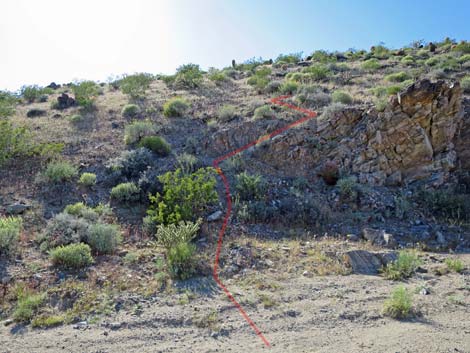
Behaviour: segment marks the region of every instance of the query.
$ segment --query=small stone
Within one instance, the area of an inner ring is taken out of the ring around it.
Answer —
[[[347,236],[346,236],[349,241],[356,242],[360,240],[360,237],[355,234],[347,234]]]
[[[304,271],[303,274],[303,276],[308,276],[309,274],[309,272],[308,271]]]
[[[14,320],[12,319],[6,319],[4,322],[4,326],[8,326],[14,322]]]
[[[104,331],[103,334],[104,336],[108,336],[109,335],[108,331]]]
[[[430,294],[429,290],[427,288],[423,287],[420,291],[419,293],[422,295],[426,295]]]
[[[222,211],[218,210],[207,217],[207,221],[209,221],[210,222],[219,220],[222,216],[223,215]]]
[[[85,329],[89,326],[88,325],[87,321],[83,321],[79,322],[72,327],[75,329]]]
[[[24,213],[27,210],[31,208],[31,207],[32,206],[28,205],[17,203],[18,204],[13,204],[6,207],[6,213],[11,215],[15,215]]]
[[[109,324],[110,329],[112,330],[116,330],[121,328],[122,327],[122,323],[120,322],[113,322]]]

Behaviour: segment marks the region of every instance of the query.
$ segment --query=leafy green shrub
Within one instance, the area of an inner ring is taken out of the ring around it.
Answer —
[[[281,54],[275,59],[275,63],[290,63],[295,64],[298,62],[302,60],[302,53],[300,52],[298,53],[285,54]]]
[[[3,91],[0,91],[0,121],[2,118],[6,118],[14,114],[15,110],[15,106],[18,101],[17,97],[11,93]]]
[[[334,91],[331,96],[333,102],[336,103],[348,104],[352,104],[353,100],[351,96],[347,93],[342,91],[337,90],[339,91]]]
[[[46,298],[45,293],[35,294],[30,293],[29,291],[24,290],[18,297],[17,305],[15,310],[13,313],[13,317],[16,322],[29,322],[33,318],[37,311],[43,304]]]
[[[467,54],[463,55],[457,59],[458,63],[463,64],[467,62],[470,62],[470,54]]]
[[[110,170],[116,174],[126,178],[130,179],[138,177],[141,173],[145,171],[151,163],[153,157],[151,151],[146,148],[136,148],[138,149],[127,151],[122,151],[120,156],[110,160],[106,165]]]
[[[237,175],[236,180],[236,189],[241,200],[251,200],[262,199],[266,188],[266,184],[264,180],[261,175],[251,175],[245,172],[244,172]]]
[[[50,258],[54,266],[65,267],[65,268],[76,269],[84,268],[93,263],[93,258],[91,254],[91,250],[89,244],[79,243],[75,243],[64,246],[60,246],[53,249],[49,252]]]
[[[281,85],[280,89],[280,92],[283,94],[290,94],[288,95],[294,94],[297,90],[299,86],[300,85],[296,82],[292,81],[286,81]]]
[[[357,190],[358,186],[355,177],[345,177],[347,178],[342,178],[338,180],[337,185],[339,189],[340,193],[341,196],[346,199],[350,199],[351,200],[356,198],[357,194]]]
[[[337,60],[336,56],[334,54],[326,52],[327,51],[322,50],[318,50],[314,52],[313,52],[311,56],[311,61],[313,61],[325,64],[327,63],[336,62]]]
[[[258,119],[271,119],[275,117],[275,114],[270,105],[265,105],[255,109],[253,119],[257,120]]]
[[[20,93],[23,98],[24,99],[28,102],[31,103],[35,101],[39,101],[39,100],[42,96],[46,95],[46,100],[48,94],[52,94],[53,90],[50,88],[42,88],[36,85],[31,85],[33,86],[25,86],[21,87]]]
[[[100,254],[108,254],[113,253],[122,240],[121,233],[118,226],[114,224],[106,224],[99,223],[91,225],[87,238],[87,242],[91,247],[94,251]]]
[[[405,318],[411,315],[412,307],[412,296],[410,292],[403,286],[399,286],[393,290],[389,299],[385,301],[383,309],[384,314],[393,318]]]
[[[68,181],[75,177],[78,173],[78,169],[70,163],[66,161],[53,161],[48,164],[45,170],[42,174],[42,176],[46,182],[55,183],[63,182]]]
[[[170,76],[166,82],[180,88],[192,89],[196,88],[200,86],[203,80],[203,73],[200,69],[199,65],[193,64],[186,64],[177,68],[177,72],[174,76]]]
[[[380,59],[387,59],[390,55],[390,50],[384,46],[382,45],[376,45],[372,51],[371,51],[374,57]]]
[[[98,87],[95,82],[91,81],[83,81],[73,85],[72,88],[73,94],[74,92],[76,102],[81,106],[85,108],[90,108],[93,106],[95,98],[99,93]]]
[[[158,136],[146,136],[141,139],[139,143],[139,147],[144,147],[152,151],[161,156],[168,156],[171,151],[171,147],[169,143],[163,138]]]
[[[191,154],[187,153],[183,153],[183,154],[177,156],[177,160],[179,168],[180,168],[184,175],[185,174],[189,174],[195,172],[199,163],[197,157]]]
[[[134,104],[128,104],[124,106],[121,113],[123,117],[127,118],[131,118],[136,117],[139,113],[140,110],[138,106]]]
[[[308,80],[315,81],[320,81],[326,79],[331,73],[328,67],[322,64],[316,64],[305,68],[301,71],[305,74],[308,74],[305,76]]]
[[[194,271],[194,255],[196,248],[194,244],[188,243],[180,243],[168,250],[167,255],[167,259],[170,272],[172,276],[183,280],[189,278],[193,275]]]
[[[189,103],[184,99],[180,97],[174,97],[169,100],[164,104],[163,108],[163,112],[164,116],[169,117],[182,117],[188,109],[189,107]]]
[[[465,76],[465,77],[461,79],[460,83],[462,88],[465,93],[470,93],[470,76]]]
[[[41,315],[39,316],[34,318],[31,322],[31,326],[34,328],[38,327],[41,328],[47,328],[57,326],[63,324],[66,320],[66,319],[65,315]]]
[[[111,196],[111,198],[121,202],[130,202],[137,201],[140,197],[140,190],[135,184],[131,182],[126,182],[128,183],[122,183],[112,188],[110,196]]]
[[[361,66],[363,70],[370,71],[375,71],[381,68],[381,65],[378,59],[374,58],[370,58],[372,59],[365,60],[362,64]]]
[[[425,61],[425,65],[430,66],[435,66],[440,63],[440,58],[436,56],[430,58]]]
[[[22,222],[21,218],[17,217],[5,217],[7,218],[0,217],[0,254],[5,255],[9,255],[13,253],[16,249],[22,227]]]
[[[410,251],[399,251],[398,259],[387,264],[387,265],[383,270],[384,275],[388,279],[395,280],[399,280],[411,277],[415,273],[417,269],[422,263],[418,256],[414,252]]]
[[[157,226],[156,235],[158,242],[168,250],[174,247],[180,243],[188,243],[196,236],[200,226],[201,222],[200,219],[196,222],[186,221],[181,221],[177,224],[172,224],[164,225],[162,224]]]
[[[158,177],[159,181],[163,184],[163,194],[158,193],[154,196],[150,195],[151,206],[147,212],[149,216],[159,224],[166,224],[177,223],[181,221],[186,221],[193,220],[200,216],[207,208],[211,204],[218,200],[218,196],[215,188],[216,182],[213,168],[202,168],[191,174],[184,174],[180,168],[173,172],[168,172]]]
[[[78,202],[76,203],[67,205],[64,210],[64,213],[75,216],[83,218],[90,221],[95,221],[98,219],[99,215],[95,210],[90,207],[86,206],[83,202]]]
[[[404,56],[401,60],[401,63],[407,65],[412,65],[416,62],[415,61],[414,57],[410,55],[408,55]]]
[[[282,85],[280,81],[271,81],[266,85],[265,90],[266,93],[274,93],[279,91]]]
[[[385,76],[384,78],[386,81],[395,82],[402,82],[406,80],[410,79],[410,77],[408,74],[408,73],[402,71],[402,72],[393,73]]]
[[[89,186],[88,187],[92,186],[96,184],[96,178],[97,180],[96,174],[92,173],[85,172],[80,176],[79,183],[85,186]]]
[[[229,81],[229,79],[227,75],[224,71],[215,69],[216,68],[210,68],[208,72],[208,77],[209,79],[217,84],[220,84]]]
[[[128,75],[121,79],[118,84],[120,88],[123,93],[129,95],[133,99],[140,98],[145,95],[145,92],[149,87],[151,83],[154,79],[153,75],[146,73],[137,73],[139,74]]]
[[[31,135],[29,130],[25,127],[14,127],[10,121],[0,119],[0,166],[12,158],[17,157],[30,155],[34,153],[33,147],[31,144]]]
[[[137,143],[145,136],[152,135],[156,133],[156,127],[151,121],[145,120],[147,121],[135,121],[130,124],[126,125],[124,133],[124,141],[127,145],[131,145]]]
[[[256,69],[254,73],[247,81],[248,84],[252,86],[261,91],[262,90],[267,86],[269,82],[269,78],[267,77],[271,74],[272,70],[268,67],[264,66]]]
[[[448,269],[453,271],[457,273],[462,273],[465,268],[464,263],[459,259],[447,259],[446,258],[445,263]]]
[[[234,106],[230,105],[223,105],[219,110],[217,115],[219,120],[222,122],[227,122],[233,120],[237,115],[236,109]]]

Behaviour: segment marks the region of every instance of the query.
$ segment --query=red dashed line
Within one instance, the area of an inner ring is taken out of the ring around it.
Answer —
[[[306,121],[317,116],[316,112],[301,108],[283,101],[291,96],[280,96],[270,100],[274,104],[281,105],[302,113],[306,114],[306,116],[296,121],[259,138],[256,140],[245,145],[218,158],[213,161],[213,165],[217,172],[220,176],[225,187],[225,191],[227,207],[223,223],[218,235],[218,240],[214,264],[213,271],[213,277],[217,284],[225,293],[230,300],[240,312],[243,317],[268,348],[270,347],[270,343],[252,320],[226,287],[220,280],[218,275],[219,259],[225,232],[232,210],[231,195],[228,181],[222,170],[219,166],[219,163],[261,142],[272,138],[277,135]]]

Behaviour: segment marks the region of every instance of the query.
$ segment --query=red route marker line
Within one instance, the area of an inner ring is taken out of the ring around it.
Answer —
[[[219,259],[223,241],[223,237],[232,211],[231,195],[228,181],[222,170],[219,166],[219,163],[263,141],[270,139],[279,134],[308,120],[317,116],[317,113],[306,109],[301,108],[291,104],[283,102],[283,100],[291,96],[280,96],[270,100],[274,104],[281,105],[306,114],[306,116],[294,122],[265,135],[254,141],[245,145],[214,160],[213,165],[222,180],[225,187],[225,192],[227,203],[227,210],[224,218],[223,223],[218,235],[218,240],[214,264],[213,271],[213,277],[217,284],[225,293],[230,300],[240,312],[243,317],[268,348],[270,344],[266,338],[226,287],[220,280],[218,274]]]

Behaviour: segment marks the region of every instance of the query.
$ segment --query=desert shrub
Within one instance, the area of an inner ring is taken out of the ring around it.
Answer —
[[[337,164],[333,161],[326,161],[322,166],[319,172],[319,176],[323,178],[323,179],[327,185],[334,185],[337,183],[339,176],[339,168]]]
[[[121,202],[126,202],[124,203],[136,201],[140,198],[140,189],[135,184],[131,182],[123,183],[117,185],[117,186],[113,187],[110,194],[111,198]]]
[[[418,200],[427,210],[432,216],[448,221],[460,222],[467,221],[470,219],[470,198],[468,195],[456,193],[449,189],[443,189],[441,190],[423,190],[418,193]]]
[[[448,72],[449,71],[453,71],[458,70],[460,69],[460,65],[457,60],[457,59],[451,56],[445,56],[441,61],[438,66],[441,69]]]
[[[85,186],[92,186],[96,184],[96,178],[97,180],[96,174],[92,173],[85,172],[80,176],[79,183]]]
[[[188,278],[192,276],[195,270],[194,255],[196,248],[194,244],[188,243],[183,242],[176,245],[168,250],[167,254],[167,259],[169,270],[172,276],[183,280]]]
[[[57,247],[51,250],[49,253],[50,258],[54,266],[55,266],[73,269],[78,269],[86,267],[93,263],[93,258],[91,254],[91,250],[89,244],[79,243],[71,244]]]
[[[302,53],[300,52],[298,53],[285,54],[281,54],[275,59],[275,63],[290,63],[295,64],[298,62],[302,60]]]
[[[345,105],[341,103],[335,102],[337,103],[333,103],[326,107],[324,109],[322,113],[319,117],[319,120],[328,120],[332,117],[338,112],[342,111],[345,109]]]
[[[377,45],[375,46],[374,47],[374,51],[373,49],[372,54],[375,58],[382,59],[387,59],[390,55],[390,50],[384,46],[382,45]]]
[[[456,45],[452,50],[458,52],[464,53],[465,54],[469,54],[470,52],[470,42],[462,41],[462,42]]]
[[[74,94],[76,102],[81,106],[85,108],[90,108],[93,106],[95,98],[99,93],[99,89],[95,82],[91,81],[83,81],[72,85],[72,90]]]
[[[82,202],[78,202],[76,203],[67,205],[64,210],[64,213],[78,217],[86,219],[88,221],[96,221],[99,217],[99,213],[97,212],[92,208],[87,206]]]
[[[114,224],[106,224],[98,223],[90,226],[89,233],[87,236],[87,242],[91,247],[92,250],[100,254],[108,254],[113,253],[118,246],[121,242],[122,238],[120,230],[118,226]]]
[[[199,87],[203,80],[203,73],[200,69],[199,65],[193,64],[186,64],[177,68],[176,76],[175,74],[174,79],[174,85],[181,88],[193,89]]]
[[[252,200],[259,199],[263,198],[266,186],[265,182],[261,175],[251,175],[245,172],[244,172],[237,175],[236,180],[236,189],[239,196],[241,200]]]
[[[279,81],[271,81],[266,85],[265,90],[266,93],[274,93],[279,91],[281,87],[282,83]]]
[[[25,127],[14,127],[10,121],[0,119],[0,166],[12,158],[17,157],[23,156],[27,156],[33,153],[33,147],[31,144],[31,135],[29,130]]]
[[[333,102],[336,103],[348,104],[352,104],[353,100],[351,96],[348,93],[341,91],[338,90],[333,92],[331,97]]]
[[[318,50],[314,52],[313,52],[311,56],[311,61],[313,61],[325,64],[327,63],[336,62],[337,60],[336,56],[334,54],[326,52],[327,51],[322,50]]]
[[[136,104],[128,104],[124,106],[121,113],[123,117],[127,118],[131,118],[136,117],[139,113],[140,109],[139,108]]]
[[[44,171],[43,170],[42,177],[45,182],[54,183],[58,183],[68,181],[75,177],[78,173],[78,169],[70,163],[66,161],[54,161],[49,163]]]
[[[270,105],[265,105],[255,109],[253,119],[257,120],[258,119],[267,119],[274,118],[275,116],[274,112],[271,107]]]
[[[292,81],[286,81],[281,85],[280,89],[280,92],[283,94],[290,94],[288,95],[294,94],[297,90],[299,86],[300,85],[296,82]]]
[[[410,55],[408,55],[404,56],[401,60],[401,63],[407,65],[412,65],[416,62],[415,61],[414,57]]]
[[[315,81],[320,81],[326,79],[331,73],[328,67],[322,64],[316,64],[309,67],[304,68],[301,72],[307,75],[305,76],[308,80]]]
[[[457,59],[458,63],[463,64],[467,62],[470,62],[470,54],[467,54],[463,55]]]
[[[65,315],[39,315],[41,316],[34,317],[34,318],[31,322],[31,326],[34,328],[47,328],[57,326],[63,324],[66,320],[66,319]]]
[[[119,81],[119,86],[122,92],[128,95],[132,98],[135,99],[143,97],[145,94],[145,92],[149,87],[151,83],[154,79],[153,75],[146,73],[140,73],[126,76]]]
[[[75,114],[71,116],[68,119],[72,124],[77,125],[78,125],[84,122],[85,121],[85,117],[83,115],[79,114]]]
[[[17,97],[16,96],[9,92],[4,91],[0,91],[0,121],[2,118],[6,118],[14,114],[15,110],[15,106],[18,101]]]
[[[50,88],[42,88],[36,85],[32,85],[30,86],[25,86],[21,87],[20,91],[20,95],[21,95],[23,99],[30,103],[34,102],[35,101],[39,101],[42,96],[46,95],[46,101],[47,99],[47,95],[53,93],[53,90]]]
[[[146,148],[136,148],[138,149],[127,151],[123,151],[120,156],[110,160],[106,165],[111,171],[129,179],[137,177],[144,171],[145,171],[152,162],[152,155],[151,151]]]
[[[254,73],[247,81],[247,83],[260,91],[264,89],[268,84],[270,81],[268,77],[271,73],[272,71],[269,67],[263,66],[255,69]]]
[[[46,299],[45,293],[41,293],[33,294],[27,290],[23,290],[18,296],[17,305],[13,313],[13,317],[16,322],[29,322],[33,318],[37,311],[43,304]]]
[[[196,170],[198,166],[199,162],[196,156],[193,155],[188,153],[184,153],[182,154],[177,156],[177,160],[179,169],[184,173],[182,174],[190,174],[196,171]]]
[[[390,298],[385,301],[383,309],[384,314],[393,318],[404,318],[408,317],[411,313],[412,309],[412,294],[403,286],[399,286],[392,291]]]
[[[435,66],[440,63],[440,58],[436,56],[430,58],[425,61],[425,65],[430,66]]]
[[[370,58],[372,59],[365,60],[361,65],[361,67],[363,70],[370,71],[375,71],[381,68],[381,65],[378,59],[374,58]]]
[[[164,116],[169,117],[181,117],[185,114],[189,107],[189,103],[184,99],[180,97],[174,97],[169,100],[164,104],[163,108],[163,112]]]
[[[89,231],[89,222],[85,219],[76,217],[75,215],[64,212],[60,213],[50,220],[48,222],[39,242],[41,243],[41,249],[44,250],[62,245],[65,245],[82,241],[85,241]]]
[[[339,189],[340,193],[341,196],[346,199],[350,199],[351,200],[356,198],[358,185],[355,177],[346,177],[338,180],[337,185]]]
[[[410,77],[407,73],[402,71],[402,72],[393,73],[385,76],[384,78],[386,81],[395,82],[402,82],[406,80],[410,79]]]
[[[213,68],[210,68],[207,75],[209,79],[217,84],[221,84],[225,82],[229,81],[229,79],[227,75],[224,71]]]
[[[388,104],[388,103],[387,99],[382,97],[383,98],[378,98],[374,100],[375,107],[378,112],[383,112],[387,106]]]
[[[146,136],[141,139],[139,143],[139,147],[144,147],[152,151],[161,156],[168,156],[171,151],[171,147],[169,143],[163,138],[158,136]]]
[[[180,221],[178,224],[158,225],[156,231],[156,235],[158,243],[165,247],[168,250],[174,247],[180,243],[188,243],[196,236],[200,226],[201,221],[200,219],[196,222],[186,221]]]
[[[159,181],[163,184],[163,194],[149,195],[151,205],[147,213],[159,224],[166,224],[177,223],[181,221],[187,221],[194,220],[198,217],[212,204],[218,200],[218,196],[215,188],[216,182],[213,168],[202,168],[191,174],[184,174],[180,168],[173,172],[168,172],[158,177]]]
[[[145,136],[152,135],[156,133],[156,127],[151,121],[145,120],[147,121],[135,121],[127,125],[126,125],[124,133],[124,141],[127,145],[131,145],[137,143]]]
[[[0,217],[0,254],[5,255],[11,255],[16,249],[22,227],[22,222],[21,218],[17,217]]]
[[[460,83],[462,88],[465,93],[470,93],[470,76],[465,76],[465,77],[461,79]]]
[[[417,268],[421,265],[421,261],[415,252],[409,251],[399,251],[398,259],[387,264],[387,265],[383,270],[384,276],[388,279],[395,280],[399,280],[410,277],[416,272]]]
[[[217,115],[219,120],[223,122],[227,122],[237,117],[237,112],[235,107],[231,105],[223,105],[219,110]]]
[[[448,269],[457,273],[462,273],[465,268],[464,263],[459,259],[450,259],[450,258],[445,260],[445,263]]]
[[[331,103],[331,98],[329,94],[325,93],[320,90],[317,91],[312,93],[302,93],[302,92],[296,95],[296,99],[299,103],[304,104],[310,107],[322,107],[327,105]]]

